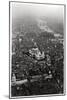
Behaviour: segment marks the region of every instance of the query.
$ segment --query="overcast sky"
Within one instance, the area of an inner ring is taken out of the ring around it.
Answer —
[[[40,4],[36,4],[28,3],[24,3],[12,2],[11,4],[12,12],[12,16],[14,19],[20,17],[29,16],[42,17],[42,16],[49,17],[54,19],[58,19],[59,21],[63,21],[64,13],[64,6],[62,5],[54,5]]]

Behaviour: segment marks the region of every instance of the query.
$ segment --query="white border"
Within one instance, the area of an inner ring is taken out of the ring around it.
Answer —
[[[18,99],[21,98],[31,98],[35,97],[33,98],[38,97],[46,97],[49,96],[47,97],[52,96],[64,96],[66,93],[66,5],[64,4],[58,4],[48,3],[44,3],[32,2],[28,2],[14,1],[9,1],[9,68],[10,66],[9,71],[9,98],[15,99],[18,98]],[[21,96],[11,97],[11,67],[12,69],[11,65],[11,61],[12,57],[11,59],[12,55],[11,57],[12,53],[12,8],[11,4],[12,2],[19,3],[25,3],[38,4],[42,4],[46,5],[44,4],[53,5],[57,5],[64,6],[64,93],[62,94],[55,94],[41,95],[27,96]]]

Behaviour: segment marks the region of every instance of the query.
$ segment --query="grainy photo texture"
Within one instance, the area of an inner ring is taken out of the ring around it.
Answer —
[[[64,94],[64,5],[47,4],[33,3],[15,2],[10,2],[10,98],[18,97],[43,96]]]

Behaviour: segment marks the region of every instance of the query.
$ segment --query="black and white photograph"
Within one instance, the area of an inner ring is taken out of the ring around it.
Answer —
[[[9,38],[10,46],[10,50],[9,57],[10,55],[9,72],[9,86],[10,90],[9,95],[10,93],[10,98],[27,97],[47,96],[65,95],[65,5],[61,4],[54,4],[42,3],[16,2],[14,2],[14,1],[9,3],[10,23],[9,23],[10,28],[9,32],[10,36]]]

